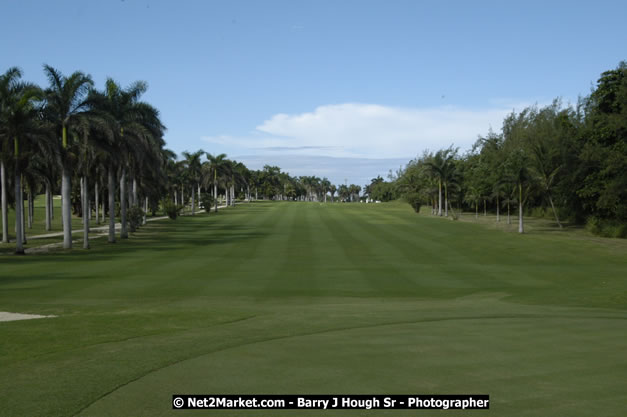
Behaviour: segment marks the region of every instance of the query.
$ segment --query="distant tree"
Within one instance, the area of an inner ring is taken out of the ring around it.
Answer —
[[[196,189],[200,187],[202,172],[202,166],[201,157],[206,154],[202,149],[192,153],[187,152],[183,152],[184,159],[188,173],[188,175],[192,183],[191,192],[191,211],[192,217],[195,213],[195,201]]]

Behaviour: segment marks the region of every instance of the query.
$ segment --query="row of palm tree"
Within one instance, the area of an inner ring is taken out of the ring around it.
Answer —
[[[174,204],[186,207],[188,200],[191,214],[195,215],[197,210],[201,205],[201,196],[202,190],[208,190],[214,204],[214,211],[218,211],[219,196],[223,197],[226,204],[231,206],[235,204],[236,197],[239,192],[243,193],[243,198],[250,200],[251,172],[243,163],[228,159],[226,154],[218,154],[214,155],[201,150],[193,152],[186,151],[182,153],[183,158],[179,161],[171,158],[166,168],[170,186],[168,192],[172,196]]]
[[[21,80],[22,72],[17,68],[11,68],[0,76],[0,166],[2,173],[2,208],[3,242],[8,242],[8,200],[12,196],[16,216],[16,253],[23,253],[25,240],[23,198],[24,185],[29,191],[29,201],[39,188],[45,189],[46,217],[46,229],[50,230],[53,213],[52,194],[60,179],[62,204],[63,248],[72,248],[72,209],[83,219],[85,248],[89,247],[89,225],[91,197],[90,190],[94,189],[96,216],[98,222],[101,192],[108,191],[109,242],[115,242],[116,191],[120,191],[118,199],[121,226],[120,238],[128,238],[127,210],[131,207],[139,207],[139,194],[145,196],[145,207],[149,199],[157,199],[165,179],[164,169],[171,154],[164,147],[163,133],[165,129],[155,108],[140,99],[147,89],[146,83],[139,81],[124,89],[112,79],[107,79],[103,90],[97,90],[90,76],[78,71],[66,76],[51,66],[45,65],[44,72],[48,80],[46,89]],[[79,183],[79,199],[71,196]],[[7,185],[12,182],[14,193],[10,197]],[[6,175],[9,169],[13,171],[13,176]]]
[[[177,162],[172,160],[169,170],[171,178],[170,184],[178,184],[171,191],[174,202],[180,205],[184,205],[188,202],[184,195],[191,196],[190,207],[191,215],[195,214],[198,203],[195,195],[200,194],[203,189],[208,190],[215,205],[214,210],[217,211],[219,198],[222,197],[227,205],[233,205],[236,198],[251,200],[253,190],[255,199],[288,200],[327,202],[329,197],[333,202],[337,193],[340,201],[358,201],[361,188],[355,184],[335,186],[326,178],[320,178],[316,176],[302,176],[294,177],[275,166],[265,166],[263,170],[250,170],[243,163],[228,159],[224,153],[215,155],[199,150],[194,152],[183,152],[183,159]]]
[[[51,231],[54,214],[53,196],[60,189],[62,205],[63,248],[72,249],[72,214],[81,218],[83,225],[83,248],[89,248],[90,220],[94,214],[97,225],[108,216],[108,243],[116,242],[116,215],[120,222],[119,238],[126,239],[136,222],[128,220],[141,212],[145,223],[147,211],[156,209],[171,197],[176,206],[185,207],[189,204],[191,215],[195,215],[203,200],[212,202],[217,213],[219,196],[228,205],[233,205],[237,197],[250,200],[253,189],[257,198],[311,201],[326,201],[329,195],[334,202],[336,191],[341,201],[357,201],[361,187],[352,184],[336,187],[326,178],[311,176],[292,177],[277,167],[266,166],[263,170],[249,170],[243,163],[228,159],[225,154],[212,155],[203,151],[183,152],[181,161],[177,161],[176,154],[165,148],[164,129],[157,108],[141,100],[148,87],[144,81],[138,81],[125,88],[111,78],[107,79],[102,90],[95,88],[92,77],[78,70],[68,76],[45,64],[43,70],[49,84],[44,88],[22,80],[22,71],[14,66],[0,76],[0,174],[2,201],[2,243],[9,242],[8,211],[10,204],[16,211],[15,233],[16,253],[23,254],[26,241],[26,225],[32,226],[34,196],[41,192],[45,195],[45,229]],[[24,207],[25,191],[29,210]]]

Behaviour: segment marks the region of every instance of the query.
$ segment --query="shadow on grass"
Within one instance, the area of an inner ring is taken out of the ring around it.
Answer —
[[[226,213],[201,214],[194,217],[181,217],[174,221],[170,220],[161,220],[153,222],[139,229],[134,233],[130,233],[130,239],[120,239],[116,233],[116,243],[110,244],[105,236],[90,240],[91,250],[82,249],[82,238],[75,242],[72,250],[65,250],[61,248],[51,248],[49,252],[18,256],[13,256],[14,246],[7,245],[0,249],[0,265],[10,265],[25,262],[32,264],[39,262],[48,262],[52,260],[56,262],[75,261],[79,259],[87,259],[91,261],[99,261],[108,260],[138,252],[167,252],[199,247],[229,244],[240,241],[261,238],[267,235],[252,227],[233,222],[215,221],[219,217],[228,217],[244,214],[235,211]],[[25,248],[35,247],[40,245],[25,245]]]

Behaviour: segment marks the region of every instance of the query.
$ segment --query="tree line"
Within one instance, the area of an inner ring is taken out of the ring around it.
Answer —
[[[340,201],[357,201],[361,188],[355,184],[335,186],[328,179],[311,176],[293,177],[276,166],[266,166],[261,170],[250,170],[243,163],[228,159],[225,154],[213,155],[204,151],[184,152],[179,161],[176,153],[166,148],[163,136],[166,130],[155,107],[141,99],[148,87],[144,81],[138,81],[125,88],[111,78],[106,79],[103,90],[96,89],[90,75],[77,71],[68,76],[45,64],[43,69],[49,84],[44,87],[22,80],[22,71],[15,66],[0,75],[0,189],[2,200],[2,243],[9,243],[8,209],[13,208],[15,212],[15,242],[17,254],[23,254],[27,228],[32,228],[35,196],[44,194],[45,230],[51,231],[54,214],[53,195],[61,194],[62,208],[63,248],[72,248],[72,217],[80,217],[83,224],[83,248],[89,249],[90,220],[95,219],[97,225],[108,220],[108,243],[116,243],[116,218],[120,224],[119,238],[126,239],[129,233],[146,222],[147,212],[154,216],[159,209],[174,219],[185,208],[193,215],[201,208],[217,211],[219,198],[227,205],[234,205],[235,199],[267,199],[313,201],[334,201],[336,192]]]
[[[485,214],[489,211],[496,214],[497,223],[505,215],[509,223],[514,210],[518,216],[518,232],[524,233],[523,212],[552,217],[556,227],[562,228],[564,223],[586,224],[593,233],[615,237],[627,237],[627,63],[621,62],[616,68],[602,73],[591,93],[573,105],[564,106],[558,98],[545,107],[531,106],[519,112],[513,112],[505,118],[500,132],[489,131],[487,135],[480,136],[470,151],[462,154],[453,146],[435,151],[428,151],[412,160],[385,182],[381,177],[373,179],[366,189],[371,198],[386,201],[403,197],[417,210],[426,204],[434,215],[455,217],[463,210]]]

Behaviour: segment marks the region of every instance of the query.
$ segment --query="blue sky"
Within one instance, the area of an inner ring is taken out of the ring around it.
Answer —
[[[159,108],[167,128],[167,146],[177,152],[201,149],[213,153],[224,152],[256,169],[266,163],[279,165],[294,175],[325,175],[337,184],[346,181],[363,185],[371,178],[397,168],[426,149],[437,149],[453,143],[465,150],[491,127],[498,132],[504,114],[534,103],[545,104],[557,96],[571,102],[588,93],[601,72],[613,68],[627,57],[626,2],[387,1],[135,1],[3,1],[3,23],[0,27],[0,72],[15,64],[23,69],[26,79],[45,85],[41,66],[45,62],[68,74],[77,69],[91,74],[99,88],[109,76],[126,85],[141,78],[150,84],[144,99]]]

